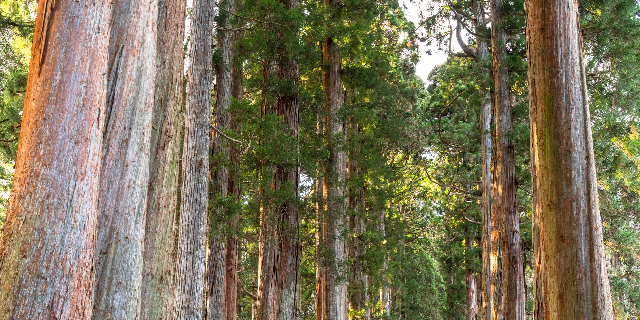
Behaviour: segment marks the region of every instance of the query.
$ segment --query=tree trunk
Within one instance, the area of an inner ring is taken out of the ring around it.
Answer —
[[[110,30],[110,4],[102,1],[77,2],[60,0],[53,3],[49,1],[39,1],[32,50],[12,192],[0,244],[0,319],[89,319],[92,312],[92,292],[95,284],[92,270],[95,254],[98,214],[99,169],[101,164],[105,110],[108,58],[107,54]]]
[[[300,317],[300,303],[298,296],[299,273],[302,251],[300,236],[300,222],[298,202],[299,184],[298,134],[299,130],[298,85],[299,80],[297,63],[292,58],[296,53],[288,51],[279,53],[278,66],[278,82],[281,87],[291,88],[286,92],[280,92],[277,98],[276,114],[282,118],[288,138],[292,139],[292,145],[293,149],[280,151],[289,155],[290,160],[280,163],[276,169],[276,187],[279,193],[287,195],[284,201],[278,205],[278,212],[277,231],[279,264],[276,264],[277,291],[275,312],[278,320],[294,320]],[[292,41],[297,41],[298,33],[283,34],[287,31],[280,31],[280,43],[288,43]],[[286,10],[292,10],[298,5],[296,0],[282,0]]]
[[[185,5],[185,0],[163,0],[159,5],[158,34],[157,48],[158,52],[156,63],[157,73],[153,127],[151,138],[151,157],[147,217],[145,232],[143,277],[141,303],[141,319],[170,319],[173,310],[174,286],[173,270],[176,258],[177,219],[181,148],[184,127],[183,88],[183,73],[184,67],[183,52]]]
[[[316,230],[315,234],[316,256],[316,289],[315,304],[316,320],[325,320],[323,307],[326,305],[324,289],[326,265],[325,261],[326,245],[326,240],[324,236],[324,228],[325,204],[326,196],[324,190],[324,161],[320,159],[317,163],[316,179],[314,187],[314,191],[316,216]],[[317,117],[317,133],[319,136],[323,135],[323,124],[324,122],[322,112],[318,112]]]
[[[276,303],[275,298],[277,294],[276,273],[276,261],[278,261],[276,246],[276,223],[274,199],[275,183],[274,168],[268,159],[263,159],[258,170],[262,176],[262,184],[259,191],[260,211],[259,258],[258,273],[258,295],[257,293],[258,320],[271,320],[275,319],[276,313]],[[263,73],[262,112],[262,116],[271,115],[275,111],[275,107],[272,103],[272,97],[268,96],[270,90],[267,86],[272,74],[277,72],[277,66],[275,62],[264,58],[262,63]]]
[[[346,190],[346,155],[343,144],[345,132],[344,127],[344,122],[339,115],[342,108],[344,99],[341,72],[341,55],[339,46],[331,36],[327,36],[323,44],[323,81],[325,110],[324,137],[330,152],[330,159],[325,167],[325,177],[324,181],[327,191],[327,216],[325,220],[326,226],[325,232],[328,254],[331,258],[327,263],[327,276],[325,280],[324,294],[326,295],[326,305],[322,308],[326,316],[325,320],[346,320],[348,307],[347,285],[346,276],[343,271],[348,257],[346,238],[347,218],[346,211],[347,205]],[[338,2],[334,0],[325,0],[335,15],[337,11]]]
[[[467,320],[477,320],[478,307],[477,304],[477,287],[476,274],[470,266],[469,259],[469,252],[473,246],[473,236],[467,235],[465,239],[465,248],[467,256],[466,267],[466,300]]]
[[[365,231],[365,198],[364,181],[362,177],[362,171],[358,165],[357,159],[362,156],[361,147],[357,141],[359,139],[360,129],[352,116],[350,122],[350,126],[353,138],[351,142],[351,153],[348,160],[348,174],[351,181],[349,191],[349,206],[350,212],[349,223],[352,234],[349,244],[349,256],[352,263],[349,278],[349,309],[362,315],[362,319],[366,320],[370,320],[370,312],[367,304],[368,300],[368,279],[364,269],[364,264],[365,244],[363,238]],[[357,95],[354,88],[354,101]]]
[[[232,60],[232,44],[231,18],[229,13],[234,9],[234,0],[224,0],[218,5],[223,9],[219,10],[217,35],[218,39],[218,49],[221,55],[219,63],[215,65],[216,73],[216,89],[215,122],[216,129],[213,136],[213,157],[218,162],[212,164],[213,174],[213,197],[225,200],[218,204],[214,211],[213,217],[209,220],[209,229],[211,234],[209,238],[209,252],[207,273],[208,285],[207,303],[208,307],[206,318],[212,320],[225,319],[227,286],[225,282],[226,278],[227,232],[223,229],[226,223],[225,218],[227,212],[226,203],[229,187],[229,150],[228,143],[218,131],[227,131],[230,127],[230,118],[229,109],[231,100]]]
[[[132,319],[140,316],[144,237],[149,177],[150,151],[156,77],[158,2],[154,1],[130,1],[118,0],[113,3],[112,27],[109,48],[110,63],[107,86],[108,90],[102,166],[100,174],[100,190],[98,204],[100,213],[97,240],[97,252],[95,264],[96,286],[94,298],[94,319]]]
[[[504,307],[503,311],[505,319],[525,320],[525,301],[523,259],[519,226],[519,216],[516,183],[516,171],[515,154],[513,138],[513,108],[510,102],[510,89],[508,69],[506,62],[506,45],[507,37],[504,28],[502,0],[491,0],[492,29],[493,73],[495,90],[496,134],[496,148],[497,162],[496,171],[498,210],[497,214],[501,216],[501,247],[502,283]]]
[[[382,314],[388,317],[390,314],[390,283],[388,273],[388,264],[387,249],[385,245],[382,245],[384,249],[384,253],[382,275],[382,284],[380,292],[380,297],[382,308]],[[386,212],[384,208],[380,212],[379,218],[380,232],[384,243],[386,243],[386,229],[385,218]]]
[[[612,305],[603,244],[598,195],[584,65],[577,2],[566,0],[527,0],[527,53],[529,69],[529,88],[532,158],[533,211],[535,268],[534,279],[534,319],[613,319]]]
[[[188,74],[184,149],[183,158],[183,173],[182,195],[187,195],[181,201],[178,246],[178,257],[176,270],[175,311],[174,319],[202,319],[205,265],[207,209],[208,201],[209,148],[210,142],[209,132],[211,103],[211,78],[213,2],[205,0],[195,0],[193,4],[191,38],[189,53],[191,59]]]
[[[238,316],[238,271],[237,267],[239,254],[238,250],[239,220],[239,212],[235,212],[231,222],[231,232],[227,239],[227,249],[225,261],[226,269],[225,281],[226,285],[226,289],[225,298],[226,308],[225,312],[227,320],[237,320]],[[242,146],[233,143],[229,148],[230,168],[228,186],[228,191],[232,196],[236,204],[240,203],[241,191],[241,169],[240,164],[241,158]],[[239,54],[232,46],[232,59],[231,92],[231,96],[239,101],[243,99],[243,61],[238,58]],[[230,128],[236,135],[240,135],[240,122],[232,117],[230,119]],[[242,36],[242,31],[235,31],[233,35],[232,42],[234,45]],[[241,0],[234,0],[233,12],[238,12],[241,5]]]
[[[482,80],[482,85],[479,90],[481,109],[481,140],[482,184],[481,188],[482,192],[482,223],[483,227],[482,238],[483,247],[482,254],[482,273],[481,286],[483,289],[483,304],[480,312],[485,320],[491,320],[493,300],[492,297],[492,280],[493,274],[491,260],[491,254],[493,246],[491,237],[492,233],[491,200],[491,165],[492,161],[491,142],[491,100],[489,96],[488,85],[486,76]],[[476,28],[478,48],[476,57],[479,69],[482,75],[487,63],[488,52],[486,39],[479,33],[485,27],[484,14],[484,9],[481,1],[473,1],[473,8],[476,19]]]

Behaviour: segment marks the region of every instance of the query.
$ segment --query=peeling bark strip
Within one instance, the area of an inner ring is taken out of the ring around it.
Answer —
[[[92,293],[94,285],[92,267],[95,251],[99,178],[97,174],[101,164],[102,133],[105,117],[107,50],[110,28],[110,4],[104,1],[39,1],[29,76],[27,86],[13,186],[0,246],[0,319],[89,319],[92,311]]]
[[[503,300],[504,306],[502,310],[505,319],[520,320],[525,320],[525,298],[523,260],[519,222],[518,202],[516,184],[516,168],[514,143],[512,138],[513,132],[513,107],[510,101],[510,87],[509,76],[506,59],[507,55],[506,46],[507,36],[505,31],[503,5],[501,0],[491,0],[491,23],[493,58],[493,72],[495,91],[496,147],[497,163],[496,168],[497,214],[501,216],[501,223],[500,227]]]
[[[183,87],[183,72],[184,68],[183,51],[185,16],[185,0],[159,0],[156,69],[157,67],[155,101],[153,116],[153,127],[151,135],[151,154],[150,173],[144,247],[143,275],[140,319],[170,319],[173,309],[174,287],[173,270],[176,259],[176,250],[178,198],[181,150],[184,126]]]
[[[93,319],[133,319],[139,317],[142,276],[142,258],[149,176],[150,142],[156,78],[156,39],[158,12],[157,1],[130,1],[120,0],[113,3],[112,27],[109,47],[110,59],[109,89],[114,91],[107,93],[112,97],[106,101],[110,110],[104,133],[103,161],[100,176],[100,191],[98,205],[100,212],[97,241],[96,270],[96,285]]]
[[[208,153],[210,142],[209,132],[211,103],[211,73],[213,13],[214,2],[210,0],[195,0],[193,4],[192,31],[189,52],[191,62],[188,75],[184,149],[183,158],[183,175],[182,194],[186,195],[181,202],[178,243],[178,257],[176,270],[175,309],[174,319],[202,319],[202,313],[204,286],[208,189],[209,158]]]
[[[613,319],[612,306],[604,252],[592,139],[587,98],[581,36],[579,26],[578,3],[572,0],[527,0],[527,53],[529,68],[529,90],[531,132],[534,241],[535,266],[534,283],[534,319]]]

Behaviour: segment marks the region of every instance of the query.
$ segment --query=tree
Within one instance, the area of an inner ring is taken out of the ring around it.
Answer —
[[[201,319],[204,288],[207,209],[208,205],[209,145],[210,141],[209,134],[211,106],[211,75],[213,12],[213,2],[206,0],[196,0],[193,7],[192,28],[189,51],[190,63],[187,83],[184,151],[182,161],[182,195],[188,195],[181,199],[178,245],[178,253],[175,277],[175,319]]]
[[[572,1],[554,0],[528,0],[526,4],[527,14],[527,50],[529,69],[529,97],[530,101],[534,240],[535,267],[534,288],[534,318],[539,319],[613,319],[613,313],[604,251],[591,128],[577,3]]]
[[[326,191],[326,213],[323,230],[329,257],[325,266],[326,278],[324,279],[323,300],[326,304],[322,307],[323,311],[323,320],[347,320],[348,301],[346,276],[343,271],[348,257],[348,247],[346,242],[347,218],[346,175],[347,171],[346,154],[344,147],[345,132],[344,127],[344,122],[341,118],[341,112],[344,100],[341,71],[342,63],[340,47],[336,40],[335,35],[327,34],[322,45],[323,57],[323,83],[325,112],[323,128],[325,141],[330,153],[330,160],[324,163],[324,187]],[[337,0],[326,0],[325,5],[330,9],[330,18],[329,23],[335,23],[339,14]]]
[[[95,285],[92,269],[95,254],[98,217],[98,202],[99,176],[95,174],[101,166],[101,155],[106,114],[107,89],[104,85],[107,80],[110,4],[99,1],[86,3],[59,0],[54,8],[46,1],[40,1],[36,23],[22,125],[12,194],[7,212],[7,219],[0,243],[0,319],[30,319],[51,318],[90,319],[93,306],[91,295]],[[94,49],[87,53],[86,48]]]
[[[139,315],[142,280],[143,256],[148,192],[152,123],[156,85],[156,74],[158,1],[115,1],[113,7],[111,37],[108,50],[110,65],[107,85],[108,95],[106,101],[103,158],[100,174],[100,190],[98,202],[99,215],[95,267],[97,286],[95,290],[93,319],[107,318],[128,319]]]
[[[507,35],[502,0],[491,0],[491,42],[493,53],[493,66],[496,133],[496,188],[497,192],[496,211],[501,221],[501,254],[502,282],[504,305],[503,311],[505,319],[525,320],[525,300],[523,260],[520,231],[519,212],[516,184],[516,166],[513,123],[513,107],[510,96],[509,72],[507,62]]]
[[[180,166],[184,125],[183,89],[184,51],[183,47],[185,16],[185,0],[166,0],[160,2],[159,9],[157,47],[157,63],[155,103],[153,114],[153,128],[151,138],[151,154],[148,202],[146,212],[143,277],[141,295],[140,318],[145,319],[169,319],[173,311],[174,285],[174,265],[176,261],[176,249],[178,201]]]

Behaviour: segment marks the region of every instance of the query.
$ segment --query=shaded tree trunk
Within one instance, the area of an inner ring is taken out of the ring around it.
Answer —
[[[97,252],[95,264],[96,286],[94,298],[93,319],[132,319],[140,316],[143,257],[151,146],[152,118],[156,88],[156,74],[158,1],[130,1],[118,0],[113,3],[112,27],[109,48],[109,78],[107,83],[106,120],[104,132],[103,160],[100,175],[100,190],[98,204],[100,212],[97,240]]]
[[[226,289],[225,298],[226,308],[225,312],[227,320],[236,320],[238,317],[238,268],[237,270],[239,253],[238,242],[239,228],[239,212],[235,212],[231,222],[231,232],[227,239],[227,249],[225,261],[226,269]],[[240,166],[242,146],[236,144],[232,144],[229,151],[230,167],[228,186],[228,191],[232,196],[236,204],[240,203],[241,191],[241,170]],[[238,58],[239,52],[234,49],[232,44],[232,59],[231,92],[231,96],[237,100],[243,100],[243,61]],[[236,135],[240,135],[240,122],[232,117],[230,119],[230,128]],[[235,31],[232,37],[232,43],[235,44],[242,35],[242,31]],[[233,12],[238,12],[241,5],[241,0],[234,0]]]
[[[234,9],[234,0],[220,1],[217,22],[218,26],[217,33],[218,40],[217,44],[220,55],[220,61],[215,65],[216,77],[215,129],[212,140],[212,150],[215,161],[212,165],[213,173],[213,198],[220,198],[224,201],[217,203],[209,222],[209,229],[211,234],[209,238],[209,252],[207,274],[208,291],[207,298],[207,319],[214,320],[225,319],[227,306],[225,301],[227,292],[226,279],[226,262],[228,234],[224,229],[227,210],[226,206],[229,188],[229,149],[227,141],[218,131],[228,131],[230,127],[230,117],[229,110],[231,99],[232,62],[233,58],[232,54],[233,38],[231,27],[231,17],[229,13]]]
[[[529,68],[529,90],[532,154],[533,224],[535,266],[534,281],[534,319],[613,319],[612,305],[603,244],[598,194],[584,66],[577,2],[565,0],[527,0],[527,57]]]
[[[324,181],[327,192],[325,226],[325,236],[328,254],[332,258],[326,262],[326,277],[323,291],[325,304],[322,308],[325,315],[324,320],[346,320],[348,307],[347,285],[346,276],[343,271],[348,257],[348,250],[346,238],[347,219],[346,174],[346,153],[344,149],[344,123],[339,114],[342,108],[344,99],[341,72],[341,55],[339,46],[329,34],[323,42],[323,81],[325,112],[324,123],[324,138],[330,153],[330,160],[324,163]],[[326,0],[325,3],[331,8],[332,16],[337,14],[338,8],[338,2],[334,0]]]
[[[326,275],[326,264],[325,260],[326,250],[326,240],[324,236],[325,206],[326,194],[325,196],[324,169],[324,160],[317,161],[316,178],[314,189],[315,204],[316,216],[316,230],[315,234],[316,256],[316,289],[315,304],[316,320],[325,320],[323,307],[326,305],[326,296],[324,292],[324,286]],[[324,121],[322,111],[319,111],[317,117],[317,132],[318,136],[323,136],[323,125]]]
[[[176,269],[175,310],[174,319],[202,319],[206,246],[206,232],[208,197],[209,151],[210,139],[209,134],[211,102],[211,78],[213,2],[206,0],[195,0],[193,4],[190,48],[189,49],[190,63],[188,74],[184,148],[182,178],[182,195],[187,195],[181,201],[178,243],[178,256]]]
[[[516,173],[515,152],[513,138],[513,108],[510,102],[510,87],[508,69],[506,62],[506,45],[507,37],[505,29],[503,15],[503,6],[501,0],[491,0],[491,12],[493,63],[493,72],[495,91],[496,135],[496,152],[497,162],[496,171],[498,210],[497,214],[501,216],[501,256],[503,301],[504,307],[503,312],[505,319],[525,320],[525,302],[523,257],[519,224],[519,216],[516,183]]]
[[[185,14],[185,0],[165,0],[160,2],[159,9],[156,69],[157,67],[155,102],[153,117],[153,128],[151,138],[151,157],[146,226],[145,231],[143,276],[141,302],[141,319],[170,319],[173,310],[174,286],[173,270],[176,260],[177,220],[181,149],[184,127],[183,86],[184,54],[183,49]]]
[[[98,214],[99,175],[106,113],[106,90],[111,9],[109,3],[100,1],[77,2],[60,0],[55,2],[39,1],[31,57],[12,192],[7,211],[7,218],[0,242],[0,319],[89,319],[93,310],[92,294],[95,284],[92,269],[95,255]]]

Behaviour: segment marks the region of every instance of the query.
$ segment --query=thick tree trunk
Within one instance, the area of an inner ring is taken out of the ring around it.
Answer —
[[[211,75],[213,12],[214,5],[212,1],[204,0],[195,0],[193,4],[191,38],[189,53],[191,59],[188,74],[184,148],[182,177],[183,181],[181,194],[185,195],[181,201],[178,243],[178,258],[175,274],[176,280],[174,319],[202,319],[204,284],[208,195],[209,151],[210,139],[209,134],[211,102]]]
[[[97,206],[104,126],[106,117],[105,107],[111,8],[109,3],[101,1],[80,2],[59,0],[54,3],[50,1],[39,1],[25,101],[12,192],[7,211],[7,218],[0,242],[0,319],[89,319],[92,313],[92,292],[95,284],[92,269],[95,255],[98,214]]]
[[[482,275],[480,288],[483,288],[483,303],[480,312],[485,320],[491,320],[493,300],[492,297],[492,285],[493,271],[491,261],[491,254],[494,244],[491,237],[493,230],[491,212],[491,189],[491,165],[492,161],[491,140],[491,100],[489,96],[487,79],[483,79],[482,85],[479,90],[481,109],[481,143],[482,183],[481,187],[482,193],[482,223],[483,227],[482,238],[483,249],[482,252]],[[481,1],[477,0],[473,2],[473,8],[476,19],[476,28],[478,48],[476,57],[479,69],[483,75],[482,71],[486,68],[488,56],[487,41],[479,32],[485,27],[484,14],[484,9]]]
[[[527,0],[526,4],[527,14],[527,53],[529,68],[529,88],[532,156],[533,208],[535,269],[534,280],[534,319],[613,319],[612,305],[604,251],[591,130],[577,2],[568,0]]]
[[[183,89],[183,73],[184,67],[183,52],[185,5],[185,0],[165,0],[160,2],[159,9],[157,50],[158,54],[156,62],[157,73],[153,126],[151,138],[151,157],[148,201],[144,248],[144,260],[140,319],[170,319],[173,310],[174,286],[173,270],[176,260],[176,250],[178,198],[181,150],[184,126]]]
[[[346,174],[346,154],[343,143],[345,134],[344,123],[339,114],[342,108],[344,99],[341,72],[341,55],[339,46],[329,35],[323,43],[323,80],[325,111],[324,137],[330,152],[330,160],[325,166],[325,177],[324,181],[327,192],[327,216],[325,220],[326,226],[325,231],[328,254],[331,258],[327,263],[327,269],[324,290],[326,305],[322,308],[326,316],[325,320],[346,320],[348,307],[347,285],[346,276],[343,271],[348,257],[348,250],[346,238],[347,219]],[[334,0],[326,0],[332,11],[336,12],[338,3]]]
[[[149,175],[150,151],[156,77],[156,58],[158,6],[157,1],[130,1],[118,0],[113,3],[112,27],[109,54],[110,59],[106,119],[104,134],[103,159],[100,175],[100,191],[98,205],[100,212],[97,240],[97,251],[95,267],[96,284],[93,319],[132,319],[140,316],[140,309],[145,225]]]
[[[501,216],[501,251],[502,281],[504,307],[503,311],[505,319],[525,320],[525,301],[523,259],[519,226],[519,216],[516,183],[516,171],[515,154],[513,138],[513,108],[510,102],[510,89],[508,69],[506,63],[506,45],[507,37],[504,28],[502,0],[491,0],[491,12],[493,63],[493,73],[495,90],[496,136],[496,148],[497,162],[496,171],[498,210],[497,214]]]
[[[220,2],[220,9],[217,23],[221,27],[217,28],[218,48],[221,55],[219,62],[216,66],[216,86],[215,125],[212,150],[214,159],[219,162],[213,164],[213,198],[227,199],[229,187],[229,150],[228,143],[218,131],[227,131],[230,127],[230,118],[229,109],[231,100],[232,46],[231,18],[229,13],[234,9],[234,0],[225,0]],[[209,240],[209,252],[207,274],[208,283],[207,306],[207,319],[214,320],[225,319],[226,303],[226,273],[227,235],[224,230],[225,218],[227,211],[224,201],[214,208],[214,213],[209,222],[210,235]]]
[[[292,88],[287,92],[282,92],[277,96],[276,114],[282,118],[289,139],[293,139],[292,149],[280,151],[289,155],[288,160],[279,164],[276,169],[276,187],[279,193],[287,195],[284,201],[278,205],[278,212],[277,231],[279,264],[275,265],[277,291],[275,312],[278,320],[294,320],[299,318],[300,312],[300,305],[298,287],[300,282],[299,275],[302,252],[300,237],[300,222],[298,202],[299,184],[298,134],[299,130],[298,85],[299,80],[297,63],[291,58],[296,54],[292,52],[281,52],[278,62],[278,81],[281,87]],[[298,32],[288,35],[280,34],[280,42],[287,43],[298,38]],[[298,3],[294,0],[282,0],[286,10],[292,10]]]

